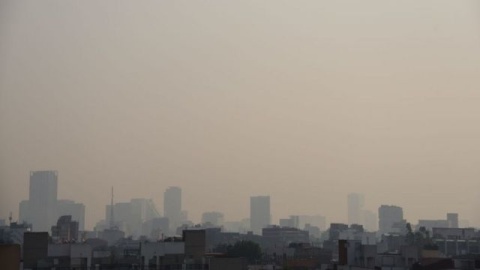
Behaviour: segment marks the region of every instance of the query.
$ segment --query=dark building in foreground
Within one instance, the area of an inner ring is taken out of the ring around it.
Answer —
[[[46,263],[48,256],[48,252],[49,236],[47,232],[24,232],[23,259],[24,262],[23,267],[25,269],[31,268],[33,269],[42,267],[42,264]]]
[[[2,270],[16,270],[20,269],[21,255],[21,248],[19,244],[0,244],[0,265]]]

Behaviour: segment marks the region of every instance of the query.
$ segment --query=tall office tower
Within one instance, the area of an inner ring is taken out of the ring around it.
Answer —
[[[378,230],[377,228],[378,224],[378,219],[377,214],[371,211],[367,210],[363,210],[363,220],[364,220],[363,224],[365,229],[370,232],[374,232]]]
[[[250,228],[253,232],[255,234],[261,235],[263,228],[271,224],[270,205],[270,196],[255,196],[250,198]]]
[[[403,210],[400,206],[395,206],[381,205],[378,211],[379,223],[379,232],[383,234],[384,233],[388,233],[393,232],[394,226],[396,223],[400,223],[404,221],[403,216]]]
[[[350,194],[349,194],[347,198],[348,210],[348,222],[350,225],[353,224],[363,224],[363,214],[364,198],[363,194],[352,193]]]
[[[182,225],[182,208],[181,189],[178,187],[168,187],[164,193],[164,216],[168,218],[170,226],[175,232],[177,228]]]
[[[28,205],[29,205],[28,215],[29,217],[27,221],[31,223],[33,231],[42,231],[49,232],[52,225],[56,224],[57,218],[56,212],[57,208],[56,206],[57,202],[57,186],[58,182],[57,179],[58,175],[56,171],[34,171],[30,173],[29,201]]]
[[[458,228],[459,226],[458,213],[447,213],[447,219],[448,227],[451,228]]]
[[[19,205],[19,220],[17,220],[21,223],[30,223],[29,202],[28,200],[22,200]]]

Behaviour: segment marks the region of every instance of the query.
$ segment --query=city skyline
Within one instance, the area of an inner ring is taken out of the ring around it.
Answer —
[[[165,218],[170,225],[166,233],[175,234],[176,229],[184,225],[204,224],[208,222],[215,226],[223,226],[224,221],[233,222],[240,222],[246,218],[224,220],[224,213],[205,209],[199,220],[189,219],[185,213],[189,210],[182,207],[182,189],[178,186],[168,186],[163,194],[163,204],[164,212],[160,213],[157,206],[152,198],[132,198],[128,201],[114,201],[113,186],[111,192],[111,203],[105,205],[105,218],[90,221],[96,226],[85,228],[85,220],[88,213],[82,203],[77,203],[67,198],[59,201],[57,192],[58,186],[58,171],[30,171],[29,200],[20,200],[18,218],[12,220],[33,225],[33,231],[45,231],[52,226],[60,216],[70,215],[74,221],[79,222],[80,230],[101,230],[111,228],[117,228],[136,237],[140,237],[145,222],[165,222],[153,219]],[[417,221],[404,219],[403,207],[383,204],[378,206],[378,215],[370,210],[364,209],[365,199],[364,194],[354,193],[348,193],[346,212],[348,225],[361,225],[370,232],[378,230],[383,234],[393,228],[402,230],[407,222],[418,227],[423,226],[429,229],[433,227],[449,227],[458,228],[459,226],[470,227],[470,220],[460,219],[458,213],[446,212],[447,219],[443,220],[439,217],[429,218],[424,216]],[[271,225],[282,225],[282,220],[289,226],[301,228],[308,223],[313,223],[323,229],[326,224],[321,225],[314,216],[292,213],[288,219],[274,219],[271,214],[270,196],[264,195],[260,196],[250,196],[249,230],[256,234],[261,234],[261,229]],[[328,219],[328,223],[341,223],[344,221]],[[327,217],[312,213],[324,219],[323,224]],[[34,205],[35,209],[31,210],[30,205]],[[45,203],[50,201],[50,207]],[[31,200],[37,204],[30,204]],[[110,218],[114,218],[113,223]]]
[[[469,219],[471,226],[480,226],[480,172],[478,168],[480,121],[480,42],[479,1],[407,0],[393,3],[389,1],[307,1],[301,4],[286,1],[248,2],[146,2],[112,1],[7,1],[0,2],[0,218],[8,218],[10,211],[17,214],[20,201],[28,199],[29,171],[58,170],[59,176],[58,196],[85,204],[87,229],[105,216],[105,205],[110,204],[110,188],[115,186],[115,201],[128,202],[133,198],[151,198],[161,210],[163,191],[170,186],[182,187],[182,206],[192,220],[199,221],[204,211],[224,212],[226,221],[238,221],[249,216],[249,198],[257,193],[270,195],[272,222],[293,215],[322,215],[335,222],[346,222],[347,194],[353,192],[365,194],[365,209],[375,213],[381,204],[402,206],[407,220],[443,220],[446,213],[459,213],[460,219]]]

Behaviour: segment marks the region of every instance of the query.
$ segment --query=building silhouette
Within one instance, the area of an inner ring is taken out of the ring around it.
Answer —
[[[270,205],[270,196],[255,196],[250,198],[250,228],[254,234],[260,235],[262,233],[262,229],[266,227],[271,224]]]
[[[77,203],[71,200],[58,200],[57,203],[57,216],[60,217],[66,215],[67,215],[71,216],[72,220],[78,222],[79,230],[82,231],[84,230],[85,218],[85,205],[80,203]]]
[[[182,200],[181,196],[182,196],[181,188],[177,187],[168,187],[164,193],[164,216],[169,219],[170,228],[175,231],[177,227],[181,226],[183,221],[182,218]]]
[[[57,222],[57,226],[52,226],[51,232],[52,230],[52,238],[57,242],[63,243],[66,242],[79,241],[79,224],[77,221],[73,221],[71,215],[66,215],[60,217]]]
[[[353,193],[352,193],[348,195],[347,199],[348,213],[348,224],[364,224],[363,217],[364,198],[363,194]]]
[[[372,211],[368,210],[363,210],[363,221],[362,225],[364,225],[365,229],[370,232],[377,231],[378,223],[378,218],[376,213]]]
[[[288,218],[281,218],[279,221],[279,223],[280,227],[284,227],[295,228],[300,229],[300,217],[295,215],[292,215]]]
[[[213,211],[211,212],[206,212],[202,214],[202,224],[208,224],[208,223],[214,226],[223,226],[224,222],[224,217],[223,213]]]
[[[447,213],[447,219],[448,227],[451,228],[458,228],[459,226],[459,224],[458,213]]]
[[[84,229],[85,211],[85,206],[80,203],[76,203],[70,200],[57,200],[58,180],[58,175],[57,171],[32,171],[30,174],[29,199],[21,201],[19,205],[19,221],[28,223],[32,225],[32,230],[37,231],[46,232],[50,231],[51,226],[55,225],[59,217],[65,215],[71,215],[74,220],[79,222],[80,231]]]
[[[384,233],[389,233],[394,232],[396,231],[395,227],[396,224],[400,224],[405,222],[403,218],[403,210],[402,208],[398,206],[388,205],[381,205],[379,208],[378,212],[379,222],[379,232],[383,234]]]
[[[58,173],[55,171],[34,171],[30,173],[30,178],[29,195],[28,206],[23,205],[24,209],[21,210],[27,211],[26,218],[28,223],[32,224],[32,229],[35,231],[50,231],[50,226],[56,223],[57,216],[56,211],[57,197]]]
[[[111,224],[115,227],[125,232],[129,236],[138,237],[143,234],[148,235],[152,232],[148,231],[143,231],[144,227],[144,223],[160,217],[157,211],[154,203],[152,199],[137,198],[129,200],[131,202],[120,202],[113,204],[113,211],[114,215],[112,217],[112,205],[106,205],[105,212],[105,218],[106,224]]]

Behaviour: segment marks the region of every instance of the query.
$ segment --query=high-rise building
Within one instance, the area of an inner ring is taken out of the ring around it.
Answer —
[[[250,198],[250,228],[254,233],[259,235],[262,233],[262,229],[266,227],[271,224],[270,205],[270,196],[255,196]]]
[[[29,201],[27,200],[22,200],[19,205],[19,222],[22,223],[30,223],[29,205]]]
[[[57,220],[56,208],[57,200],[57,188],[58,180],[57,182],[58,173],[55,171],[34,171],[30,173],[29,201],[28,206],[28,222],[32,224],[32,230],[37,231],[50,231],[51,226],[55,224]]]
[[[366,230],[370,232],[374,232],[378,230],[378,219],[377,214],[369,210],[363,210],[363,224]]]
[[[459,224],[458,213],[447,213],[447,219],[448,227],[451,228],[458,228],[459,226]]]
[[[171,229],[176,230],[176,228],[182,225],[182,205],[181,192],[181,188],[177,187],[168,187],[164,193],[164,216],[168,218]]]
[[[350,194],[349,194],[347,199],[348,209],[348,224],[363,224],[363,214],[364,200],[364,196],[361,194],[356,193],[352,193]]]
[[[57,200],[58,173],[55,171],[34,171],[30,173],[29,200],[22,200],[19,205],[19,221],[31,224],[33,231],[42,231],[46,232],[50,231],[51,226],[55,225],[58,218],[64,215],[71,215],[73,220],[79,222],[80,230],[84,230],[85,210],[85,206],[80,203],[76,203],[70,200]]]
[[[403,223],[404,222],[403,215],[403,210],[401,207],[397,206],[381,205],[378,211],[379,223],[379,232],[383,234],[384,233],[388,233],[393,232],[395,226],[394,225]]]
[[[136,198],[128,202],[121,202],[113,204],[113,220],[111,220],[112,216],[112,205],[106,205],[105,218],[107,224],[113,224],[117,228],[122,230],[129,236],[137,237],[143,234],[143,225],[144,223],[160,217],[152,199]]]

